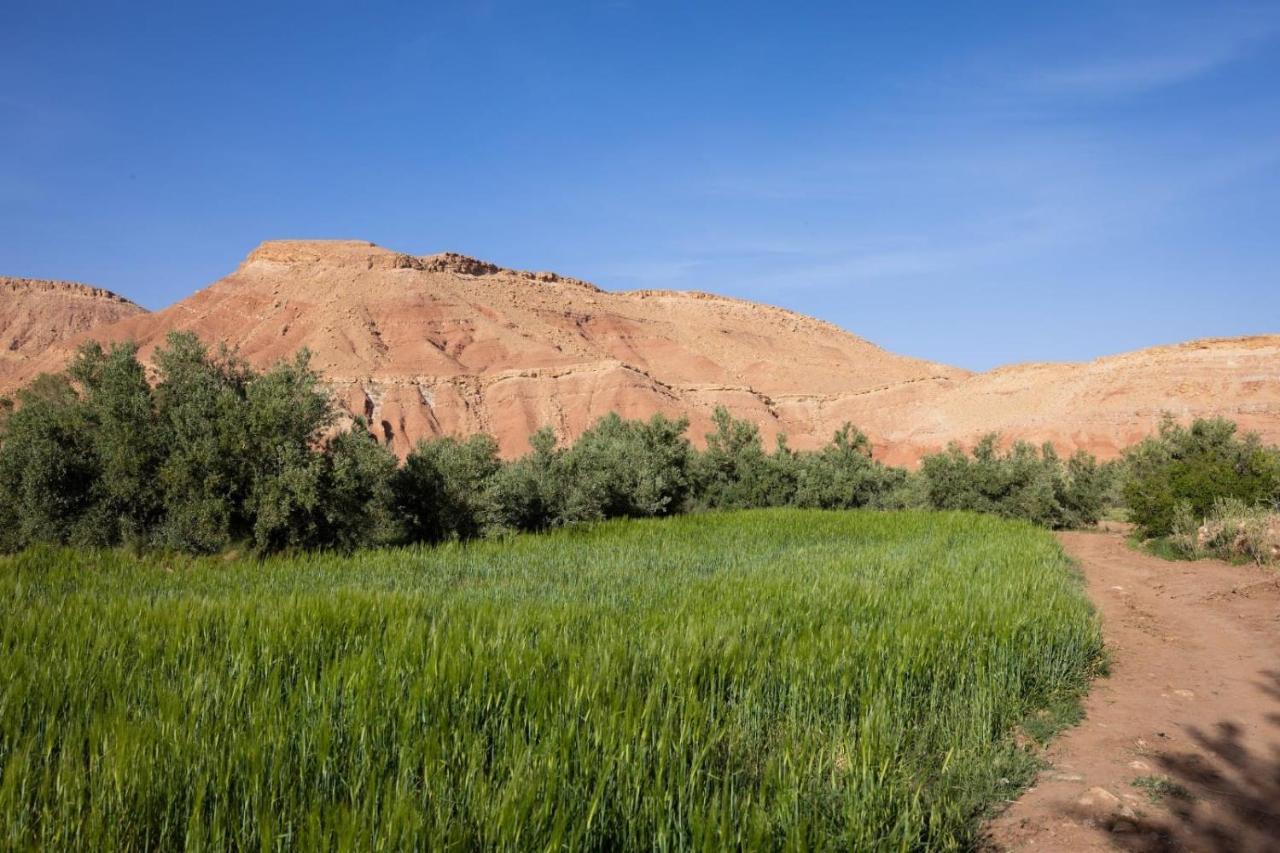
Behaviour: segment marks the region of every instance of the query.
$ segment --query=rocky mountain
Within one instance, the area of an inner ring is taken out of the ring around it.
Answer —
[[[1046,363],[1013,365],[974,375],[938,394],[913,401],[882,418],[868,417],[867,424],[886,444],[887,456],[905,463],[954,439],[968,445],[987,432],[998,431],[1006,441],[1023,439],[1038,443],[1050,441],[1063,453],[1083,448],[1102,458],[1115,458],[1125,448],[1153,432],[1166,411],[1184,422],[1198,416],[1226,416],[1245,429],[1258,432],[1269,442],[1280,444],[1280,334],[1251,337],[1201,340],[1135,351],[1082,363]]]
[[[979,374],[891,353],[830,324],[770,306],[701,293],[654,291],[612,292],[558,274],[520,272],[451,253],[418,257],[355,241],[277,241],[262,244],[229,276],[164,310],[148,315],[136,307],[113,322],[52,340],[0,382],[0,390],[62,365],[82,337],[140,342],[144,360],[169,331],[189,328],[209,342],[226,340],[252,363],[263,367],[305,346],[349,412],[366,416],[377,433],[402,454],[421,436],[484,431],[495,434],[505,455],[523,453],[531,431],[548,424],[569,439],[609,410],[635,418],[658,412],[690,416],[695,439],[710,429],[710,414],[718,404],[759,424],[767,441],[784,432],[794,448],[819,447],[847,419],[870,433],[882,459],[911,463],[924,452],[995,429],[1012,438],[1053,441],[1066,452],[1081,446],[1107,457],[1152,430],[1164,410],[1182,416],[1226,414],[1280,442],[1280,336],[1183,344],[1076,364],[1019,365]]]
[[[132,316],[146,313],[145,309],[109,291],[71,282],[0,277],[0,387],[6,387],[27,373],[31,360],[92,330]]]

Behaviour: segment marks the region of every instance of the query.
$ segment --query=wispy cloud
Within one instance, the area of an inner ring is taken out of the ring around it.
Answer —
[[[1251,16],[1225,24],[1209,24],[1157,44],[1078,64],[1070,64],[1036,73],[1024,81],[1027,88],[1047,94],[1086,96],[1127,96],[1182,83],[1204,76],[1245,58],[1280,34],[1280,16],[1272,14],[1265,17]]]
[[[610,268],[602,280],[613,286],[712,289],[764,297],[781,292],[835,292],[871,284],[935,285],[940,277],[974,280],[988,271],[1019,264],[1031,270],[1133,229],[1148,229],[1192,206],[1207,194],[1280,165],[1280,138],[1273,135],[1162,163],[1147,162],[1142,147],[1122,154],[1082,142],[1064,145],[1061,140],[1037,139],[1032,153],[1019,146],[962,147],[937,153],[933,165],[940,175],[962,173],[959,183],[973,200],[938,212],[938,217],[913,228],[907,220],[879,224],[861,217],[789,237],[745,222],[737,239],[725,239],[726,229],[690,235],[684,243],[668,246],[668,257]],[[772,187],[787,184],[786,174],[765,175],[765,199],[773,197]],[[891,185],[907,177],[879,161],[869,161],[888,172]]]

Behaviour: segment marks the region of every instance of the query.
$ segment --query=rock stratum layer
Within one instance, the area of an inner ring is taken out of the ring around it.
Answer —
[[[71,282],[5,277],[0,277],[0,388],[9,385],[29,372],[29,361],[43,357],[50,349],[79,338],[83,333],[146,312],[143,308],[109,291]]]
[[[0,376],[0,390],[11,390],[40,371],[59,369],[83,339],[137,340],[144,361],[171,330],[192,330],[207,342],[227,341],[254,365],[266,366],[304,346],[347,410],[366,417],[377,434],[403,455],[419,437],[491,432],[506,456],[524,453],[530,433],[546,424],[570,440],[603,414],[689,416],[695,441],[709,430],[712,410],[721,405],[759,425],[766,441],[783,432],[795,448],[820,447],[845,420],[869,432],[882,459],[907,464],[953,440],[967,443],[992,430],[1012,439],[1054,442],[1065,453],[1081,447],[1107,458],[1153,430],[1165,410],[1181,417],[1223,414],[1280,442],[1280,336],[1204,341],[1146,350],[1084,363],[1018,365],[980,374],[891,353],[830,324],[781,309],[703,293],[654,291],[608,292],[571,277],[511,270],[452,253],[415,257],[356,241],[276,241],[262,244],[229,276],[164,310],[150,314],[104,291],[106,303],[122,313],[90,324],[81,313],[60,324],[43,320],[35,325],[56,331]],[[16,328],[32,312],[20,291],[0,290],[0,329]]]

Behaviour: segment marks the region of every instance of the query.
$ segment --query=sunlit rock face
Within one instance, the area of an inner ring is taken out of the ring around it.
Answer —
[[[709,430],[711,413],[720,405],[758,424],[768,447],[782,433],[793,448],[820,447],[845,420],[869,433],[880,458],[907,465],[954,440],[969,444],[987,431],[1110,456],[1152,430],[1166,410],[1180,417],[1223,414],[1280,442],[1280,336],[1199,342],[1147,350],[1081,364],[1018,365],[980,374],[891,353],[830,324],[774,307],[696,292],[612,292],[557,274],[516,271],[453,253],[413,257],[360,241],[268,241],[250,253],[233,274],[154,315],[112,296],[119,315],[103,321],[54,335],[0,375],[0,386],[10,389],[39,371],[61,368],[81,339],[138,340],[144,361],[171,330],[193,330],[209,343],[225,341],[260,368],[305,347],[344,408],[367,419],[376,434],[402,455],[421,437],[490,432],[508,457],[527,451],[529,434],[545,425],[570,440],[603,414],[688,416],[695,443]]]

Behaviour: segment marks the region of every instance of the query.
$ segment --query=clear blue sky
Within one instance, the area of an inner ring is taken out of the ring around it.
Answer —
[[[413,254],[452,249],[515,267],[558,270],[615,289],[646,287],[707,290],[780,304],[833,321],[890,349],[974,368],[1024,360],[1075,359],[1194,337],[1280,331],[1280,4],[1073,3],[972,3],[434,2],[397,4],[69,3],[8,0],[0,13],[0,274],[76,279],[112,288],[151,308],[165,306],[228,272],[259,240],[286,237],[363,238]]]

